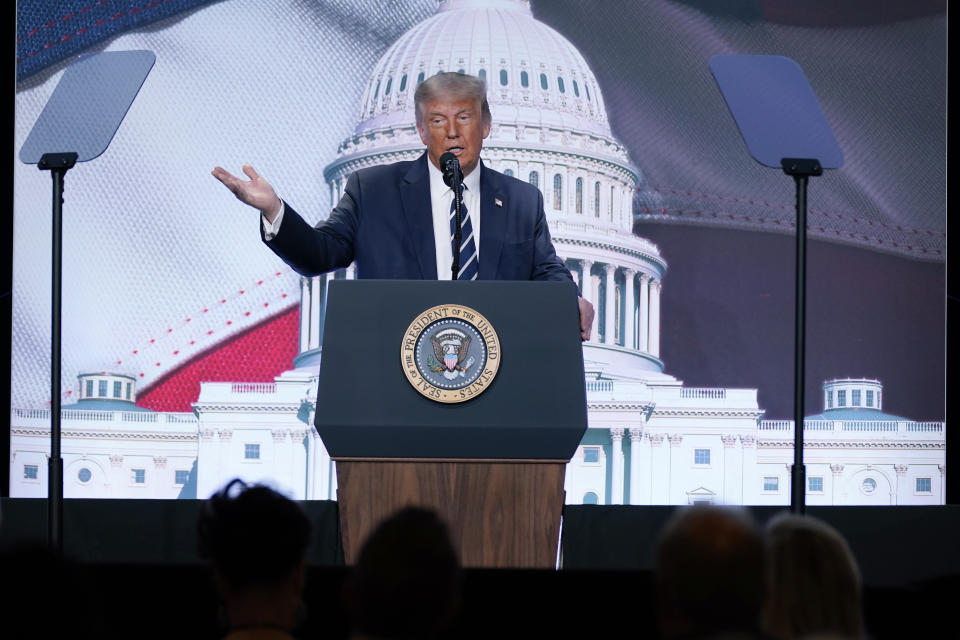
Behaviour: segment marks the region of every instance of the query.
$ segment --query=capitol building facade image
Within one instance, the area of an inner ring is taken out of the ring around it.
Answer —
[[[424,150],[414,125],[413,93],[420,80],[444,70],[484,77],[494,122],[482,152],[483,165],[539,187],[554,244],[580,289],[597,310],[592,337],[583,347],[589,427],[566,471],[567,504],[717,504],[782,505],[789,504],[794,422],[764,419],[755,389],[691,388],[667,373],[661,354],[661,290],[669,284],[667,259],[652,242],[633,234],[633,196],[645,177],[611,132],[600,87],[582,55],[563,36],[533,17],[527,0],[440,0],[437,13],[409,30],[390,46],[373,68],[360,103],[356,129],[341,142],[336,158],[324,171],[332,207],[339,199],[350,174],[361,168],[417,158]],[[337,499],[334,465],[313,428],[318,368],[322,358],[323,321],[329,280],[354,278],[353,267],[300,281],[299,350],[291,368],[271,382],[205,382],[190,413],[154,412],[136,407],[136,380],[116,371],[80,374],[78,402],[63,409],[64,493],[65,497],[205,498],[233,477],[269,482],[297,499]],[[863,377],[825,381],[821,413],[806,418],[804,431],[808,505],[944,504],[945,423],[919,422],[883,412],[883,382]],[[11,413],[11,496],[45,497],[50,410],[14,408]]]

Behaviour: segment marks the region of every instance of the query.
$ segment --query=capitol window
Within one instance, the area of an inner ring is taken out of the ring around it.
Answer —
[[[380,82],[379,79],[376,85],[374,94],[373,99],[375,100],[377,99],[379,95]]]
[[[584,87],[586,92],[587,100],[590,101],[590,97],[589,86],[585,84]]]
[[[580,96],[579,88],[576,80],[573,80],[573,87],[575,96],[578,97]]]
[[[541,73],[540,76],[540,83],[542,90],[547,90],[548,86],[548,83],[547,78],[545,74]]]
[[[24,479],[33,480],[38,480],[38,472],[39,468],[38,465],[24,465],[24,471],[23,475]]]
[[[91,380],[87,380],[86,383],[86,397],[92,397],[93,395],[93,381]]]
[[[260,444],[245,444],[244,455],[245,459],[250,460],[256,460],[260,459]]]
[[[404,74],[401,79],[400,85],[399,88],[399,92],[403,92],[405,89],[407,80],[407,76],[408,75]]]
[[[833,407],[833,395],[832,391],[826,393],[826,408],[828,409],[832,409]]]
[[[779,477],[763,477],[763,492],[779,492]]]
[[[499,75],[500,83],[502,86],[506,86],[508,82],[508,76],[507,71],[502,69]]]
[[[710,465],[710,449],[701,448],[694,450],[694,464],[699,465]]]
[[[584,464],[599,464],[600,448],[593,446],[583,447],[583,460]]]
[[[565,93],[564,81],[563,81],[562,77],[558,77],[557,79],[559,92],[561,93]]]
[[[871,390],[867,390],[865,396],[866,394],[866,406],[869,407],[873,407],[873,391]]]
[[[478,77],[485,81],[486,79],[486,70],[482,68],[478,70]]]
[[[851,390],[851,406],[861,406],[861,394],[860,390]]]
[[[846,407],[846,397],[845,390],[837,390],[837,407]]]
[[[131,469],[131,482],[135,484],[145,484],[145,469]]]
[[[586,492],[583,497],[583,504],[597,505],[599,502],[598,495],[593,492]]]
[[[81,468],[78,473],[77,477],[79,482],[83,484],[88,484],[92,477],[92,472],[87,468]]]
[[[813,493],[823,493],[823,477],[816,476],[812,476],[808,478],[808,492]]]
[[[107,397],[107,380],[99,380],[98,383],[98,397]]]
[[[861,484],[861,489],[863,493],[868,495],[873,493],[877,487],[877,483],[875,479],[868,477],[863,480]]]
[[[553,182],[553,208],[556,210],[560,210],[562,201],[562,176],[559,174],[555,174]]]
[[[118,398],[122,398],[123,383],[119,381],[115,381],[113,389],[113,397]]]
[[[600,183],[596,181],[594,191],[594,209],[595,217],[600,218]]]
[[[514,172],[512,171],[513,170],[508,168],[503,171],[503,175],[512,177],[514,176]]]
[[[539,175],[537,171],[532,171],[529,173],[528,180],[529,184],[539,188]]]
[[[425,75],[425,74],[422,70],[418,75],[417,79],[417,83],[418,85],[423,82]]]
[[[389,78],[388,79],[385,90],[385,96],[390,94],[390,92],[392,84],[392,78],[393,77]]]
[[[612,184],[610,187],[609,210],[609,216],[612,221],[614,217],[614,202],[615,188]]]
[[[576,213],[582,214],[583,210],[583,182],[582,178],[576,178]]]
[[[180,485],[186,484],[189,478],[189,470],[175,470],[175,484]]]
[[[932,493],[932,479],[928,477],[917,477],[916,480],[916,493]]]
[[[520,78],[522,88],[527,88],[529,85],[529,77],[527,71],[521,71]]]
[[[132,392],[132,383],[127,382],[126,387],[126,398],[127,400],[131,400]]]

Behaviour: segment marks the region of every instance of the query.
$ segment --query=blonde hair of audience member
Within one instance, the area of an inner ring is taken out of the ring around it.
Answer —
[[[812,517],[784,514],[773,518],[767,526],[770,595],[763,617],[764,627],[767,632],[784,640],[818,637],[863,638],[861,595],[861,577],[855,560],[844,538],[827,523]]]

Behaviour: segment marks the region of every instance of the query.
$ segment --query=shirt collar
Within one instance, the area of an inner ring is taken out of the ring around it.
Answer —
[[[453,190],[444,183],[442,173],[427,157],[431,195],[438,196],[448,195]],[[463,182],[467,191],[471,191],[476,194],[479,194],[480,174],[482,170],[482,162],[478,162],[477,167],[468,175],[464,177]]]

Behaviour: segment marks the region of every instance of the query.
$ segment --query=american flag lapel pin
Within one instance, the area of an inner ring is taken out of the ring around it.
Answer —
[[[498,198],[494,198],[494,202],[497,207],[502,207],[503,205],[503,201]]]

